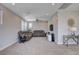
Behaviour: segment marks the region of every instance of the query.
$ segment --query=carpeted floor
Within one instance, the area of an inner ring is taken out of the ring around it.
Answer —
[[[37,38],[33,37],[30,41],[23,43],[25,44],[21,43],[22,44],[17,43],[11,46],[0,52],[0,55],[65,55],[63,54],[68,55],[70,54],[71,56],[71,54],[76,55],[74,54],[79,54],[79,46],[75,45],[70,45],[69,47],[62,45],[58,45],[53,42],[46,41],[48,40],[44,37],[35,37]]]

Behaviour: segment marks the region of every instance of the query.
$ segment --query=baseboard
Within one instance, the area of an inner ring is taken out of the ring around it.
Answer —
[[[1,52],[3,50],[14,44],[18,41],[16,40],[12,42],[1,48],[0,49]]]

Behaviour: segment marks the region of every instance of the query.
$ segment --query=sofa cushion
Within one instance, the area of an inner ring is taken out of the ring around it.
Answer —
[[[45,37],[46,35],[44,31],[42,30],[35,30],[33,33],[33,37]]]

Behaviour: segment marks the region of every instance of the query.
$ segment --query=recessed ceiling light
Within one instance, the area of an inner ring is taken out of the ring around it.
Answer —
[[[12,5],[15,5],[15,3],[12,3]]]

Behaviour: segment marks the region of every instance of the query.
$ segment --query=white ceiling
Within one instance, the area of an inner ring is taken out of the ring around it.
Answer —
[[[71,11],[79,11],[79,3],[73,3],[73,4],[69,6],[66,10]]]
[[[57,10],[62,4],[60,3],[58,3],[54,5],[51,4],[53,3],[17,3],[14,5],[13,5],[10,3],[4,3],[3,5],[7,7],[9,9],[16,13],[18,15],[22,17],[23,18],[27,17],[26,18],[34,19],[38,18],[39,20],[39,18],[43,20],[46,20],[50,19],[50,18]]]
[[[25,18],[32,19],[36,19],[45,20],[49,20],[53,14],[54,15],[56,12],[56,11],[60,10],[59,9],[63,4],[62,3],[55,3],[55,5],[52,5],[52,3],[17,3],[14,5],[13,5],[10,3],[3,3],[3,5],[7,7],[7,8],[11,10],[15,13],[21,17],[25,19]],[[65,5],[68,5],[67,6],[68,7],[67,8],[62,10],[71,10],[69,11],[73,10],[76,11],[74,10],[79,10],[79,4],[78,3],[74,3],[72,4],[68,6],[69,5],[67,4],[64,4],[64,5],[64,6],[62,7],[66,7],[66,6]]]

